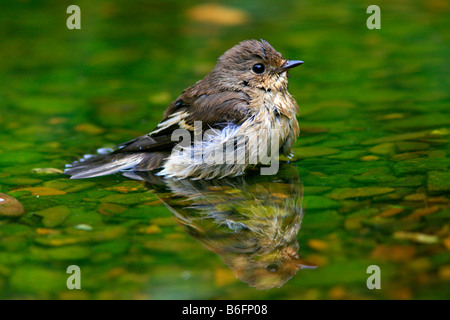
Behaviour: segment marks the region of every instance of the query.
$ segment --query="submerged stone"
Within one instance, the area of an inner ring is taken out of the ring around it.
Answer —
[[[88,123],[82,123],[84,124],[80,124],[75,127],[75,131],[81,132],[92,135],[97,135],[103,133],[105,130],[102,128],[92,124]]]
[[[399,175],[410,173],[426,173],[430,171],[443,171],[443,172],[447,171],[450,166],[450,161],[446,158],[419,158],[417,159],[409,160],[405,161],[401,161],[394,164],[393,168],[395,173]]]
[[[321,147],[302,147],[294,149],[294,156],[299,159],[304,158],[319,157],[334,154],[339,153],[339,150],[333,148]]]
[[[426,143],[417,142],[403,141],[401,142],[397,142],[396,145],[397,149],[401,152],[410,151],[424,150],[428,149],[430,145]]]
[[[311,209],[309,210],[320,209],[328,209],[337,208],[341,206],[341,203],[337,201],[321,196],[316,196],[312,195],[310,196],[305,196],[303,200],[304,206],[306,210]]]
[[[359,159],[362,161],[375,161],[379,160],[379,157],[374,155],[366,155],[368,156],[364,156]]]
[[[105,189],[106,190],[117,191],[115,192],[124,193],[139,192],[143,192],[147,190],[142,184],[136,181],[126,181]]]
[[[405,152],[407,153],[403,153],[397,154],[390,158],[391,161],[401,161],[414,159],[419,158],[424,156],[424,153],[414,152]]]
[[[427,173],[427,185],[428,191],[433,192],[431,193],[437,192],[435,193],[442,192],[446,192],[450,191],[450,172],[432,171]]]
[[[32,171],[33,174],[42,175],[54,175],[63,174],[63,172],[61,169],[53,168],[36,168],[32,169]]]
[[[362,183],[382,183],[395,181],[397,179],[395,176],[391,175],[359,175],[357,176],[352,176],[351,180]]]
[[[372,196],[384,194],[393,192],[396,189],[387,187],[362,187],[358,188],[339,188],[334,190],[327,195],[330,199],[341,200],[355,198],[371,197]]]
[[[117,204],[109,203],[102,203],[98,208],[98,210],[101,214],[106,215],[112,215],[120,213],[126,210],[128,208]]]
[[[423,244],[432,244],[437,243],[439,242],[439,238],[435,235],[431,235],[415,232],[410,232],[398,231],[393,234],[395,239],[406,240],[407,240]]]
[[[51,270],[47,267],[41,267],[29,265],[22,265],[14,269],[12,273],[9,281],[11,288],[20,292],[35,294],[38,292],[43,293],[59,292],[60,291],[67,290],[66,283],[67,277],[68,275],[60,270],[55,271]]]
[[[16,190],[14,191],[29,191],[31,192],[33,196],[44,196],[59,195],[66,194],[66,192],[64,191],[53,188],[45,187],[31,187],[27,188],[24,188]]]
[[[0,179],[0,183],[2,184],[11,185],[18,185],[22,186],[27,185],[33,185],[41,183],[43,181],[40,179],[29,178],[19,177],[7,177],[9,178],[4,178]]]
[[[425,176],[419,175],[414,175],[410,176],[400,177],[394,181],[390,183],[391,188],[392,187],[417,187],[423,185],[425,180]]]
[[[372,153],[380,155],[384,155],[391,154],[395,153],[395,144],[393,143],[382,143],[370,148],[369,151]]]
[[[354,159],[358,158],[366,153],[366,151],[362,150],[354,150],[350,151],[344,151],[338,154],[333,155],[329,156],[329,158],[334,159],[338,159],[345,160]]]
[[[11,217],[18,217],[24,214],[25,210],[23,206],[18,200],[11,196],[3,193],[0,193],[0,216]]]
[[[422,201],[426,200],[426,194],[422,193],[417,193],[415,194],[411,194],[404,197],[404,200],[409,201]]]
[[[400,141],[417,139],[427,137],[432,135],[431,131],[427,130],[425,131],[424,131],[409,133],[395,135],[389,136],[385,136],[378,138],[370,139],[363,142],[362,144],[365,145],[379,144],[383,143]]]
[[[156,200],[158,199],[155,195],[148,192],[143,193],[120,194],[110,195],[100,199],[99,202],[110,203],[123,204],[128,205],[144,203],[150,201]]]
[[[307,186],[309,187],[304,187],[303,190],[305,195],[311,195],[320,194],[330,190],[332,188],[330,187],[312,186]]]
[[[96,183],[89,181],[62,179],[58,179],[56,180],[48,181],[43,184],[44,187],[46,187],[60,190],[67,193],[72,193],[90,189],[96,185]]]
[[[35,213],[37,215],[43,217],[42,222],[45,227],[49,227],[50,228],[55,227],[59,225],[66,220],[71,213],[71,211],[68,207],[61,205],[62,206],[58,206],[42,210]]]

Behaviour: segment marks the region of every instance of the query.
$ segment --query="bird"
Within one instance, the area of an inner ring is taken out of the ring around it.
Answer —
[[[158,171],[158,175],[170,178],[185,179],[211,179],[243,175],[247,167],[265,163],[275,155],[289,155],[300,131],[297,116],[299,109],[297,102],[288,91],[288,71],[304,63],[303,61],[286,59],[266,41],[262,40],[245,40],[234,46],[219,57],[215,66],[205,77],[183,91],[167,108],[160,123],[149,133],[119,145],[115,151],[82,159],[66,166],[64,173],[75,179],[88,178],[112,174],[122,171]]]

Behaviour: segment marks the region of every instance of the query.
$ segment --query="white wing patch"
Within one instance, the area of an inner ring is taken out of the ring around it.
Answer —
[[[168,119],[162,122],[157,125],[157,129],[151,132],[150,135],[152,135],[164,130],[174,125],[180,125],[180,123],[185,123],[184,120],[188,115],[189,114],[183,111],[179,111],[174,113],[168,118]]]

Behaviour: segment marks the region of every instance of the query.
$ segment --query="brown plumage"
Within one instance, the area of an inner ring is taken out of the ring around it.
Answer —
[[[162,120],[152,132],[120,145],[115,152],[105,155],[101,155],[75,162],[64,172],[75,178],[84,178],[104,175],[127,169],[139,171],[162,169],[162,175],[180,178],[213,178],[227,176],[235,176],[243,173],[249,162],[241,163],[211,164],[204,162],[189,161],[190,157],[198,151],[192,147],[185,147],[182,154],[175,154],[172,149],[179,141],[173,141],[172,135],[176,129],[185,129],[193,137],[196,120],[201,122],[201,131],[208,140],[203,146],[201,159],[211,158],[213,153],[223,149],[226,141],[244,136],[250,145],[257,143],[260,148],[258,157],[270,148],[271,130],[279,130],[280,134],[278,138],[281,154],[289,153],[299,133],[299,128],[295,115],[299,107],[287,90],[287,70],[304,62],[286,60],[266,41],[247,40],[242,42],[224,53],[219,59],[213,70],[201,80],[187,89],[169,105]],[[249,145],[238,146],[236,152],[248,160]]]

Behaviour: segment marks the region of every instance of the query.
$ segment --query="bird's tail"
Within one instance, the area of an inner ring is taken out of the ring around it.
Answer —
[[[71,176],[71,179],[78,179],[102,176],[116,173],[123,170],[130,170],[143,171],[156,169],[160,167],[167,155],[159,152],[153,153],[125,153],[115,153],[86,157],[78,161],[73,162],[71,165],[67,165],[64,173]]]

